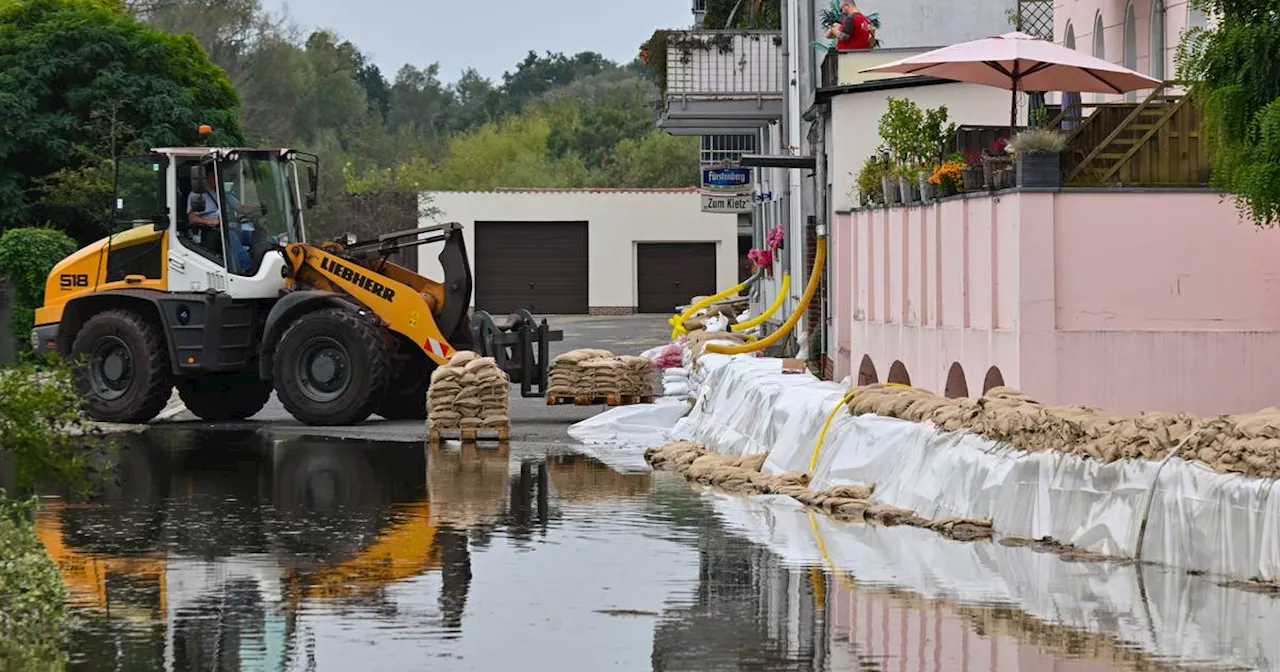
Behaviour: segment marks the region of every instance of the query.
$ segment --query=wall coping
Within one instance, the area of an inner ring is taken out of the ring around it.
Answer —
[[[985,190],[977,192],[965,192],[927,202],[918,202],[906,204],[898,203],[892,205],[874,204],[844,209],[836,209],[834,214],[850,214],[854,212],[919,207],[966,199],[989,198],[1021,193],[1105,194],[1220,194],[1225,198],[1231,194],[1208,187],[1073,187],[1047,188],[1026,188],[1018,187],[998,190]]]

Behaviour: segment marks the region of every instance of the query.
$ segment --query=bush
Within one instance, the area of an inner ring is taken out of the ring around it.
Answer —
[[[84,402],[75,390],[70,364],[51,361],[46,368],[29,362],[0,372],[0,456],[14,464],[12,489],[25,495],[33,491],[37,480],[48,480],[84,492],[94,484],[101,460],[97,459],[107,445],[101,441],[101,432],[93,427],[82,412]]]
[[[879,157],[874,155],[867,158],[858,175],[858,189],[868,202],[883,203],[884,199],[882,183],[882,177],[889,174],[890,164]]]
[[[65,649],[69,622],[66,607],[67,594],[56,565],[46,553],[33,528],[32,519],[35,501],[15,502],[0,499],[0,671],[62,669],[66,663]]]
[[[75,241],[60,231],[50,228],[33,228],[13,228],[0,235],[0,275],[14,285],[16,290],[16,303],[9,327],[18,339],[19,344],[29,344],[29,334],[34,322],[34,311],[43,304],[45,284],[49,273],[56,264],[77,249]]]

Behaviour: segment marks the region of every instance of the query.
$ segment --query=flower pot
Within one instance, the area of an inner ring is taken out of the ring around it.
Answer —
[[[1018,154],[1016,162],[1016,184],[1023,188],[1059,188],[1061,184],[1061,174],[1060,153],[1052,152],[1023,152]]]
[[[982,157],[982,164],[984,179],[984,184],[987,188],[998,189],[1004,187],[996,186],[997,174],[1002,170],[1009,165],[1010,160],[1007,155],[990,155]]]
[[[899,182],[896,178],[885,176],[882,179],[882,185],[883,201],[885,205],[892,205],[898,203],[900,199]]]
[[[935,200],[937,192],[937,185],[930,183],[926,175],[921,175],[918,179],[919,192],[921,196],[921,200],[927,202]]]
[[[965,191],[978,191],[982,189],[984,185],[984,173],[981,165],[976,165],[967,167],[963,171],[963,186]]]
[[[913,180],[903,177],[899,177],[899,186],[903,203],[916,203],[919,199],[919,195],[918,184]]]

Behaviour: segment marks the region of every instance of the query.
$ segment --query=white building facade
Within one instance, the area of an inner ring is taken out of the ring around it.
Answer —
[[[498,315],[525,308],[536,315],[671,313],[692,295],[711,294],[738,281],[736,217],[701,212],[699,191],[695,188],[678,189],[505,189],[488,192],[424,192],[421,196],[424,225],[439,222],[461,222],[473,276],[472,308]],[[418,269],[428,277],[443,277],[438,246],[421,246]]]

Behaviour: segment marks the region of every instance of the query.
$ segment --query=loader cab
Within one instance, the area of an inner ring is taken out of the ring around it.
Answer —
[[[186,148],[157,150],[171,164],[168,201],[172,231],[169,236],[168,283],[169,291],[224,291],[233,298],[275,298],[283,287],[282,268],[285,260],[274,250],[291,242],[306,242],[302,211],[315,204],[315,158],[292,150]],[[299,163],[305,164],[309,190],[303,192],[299,186]],[[217,223],[215,227],[199,221],[192,214]]]

